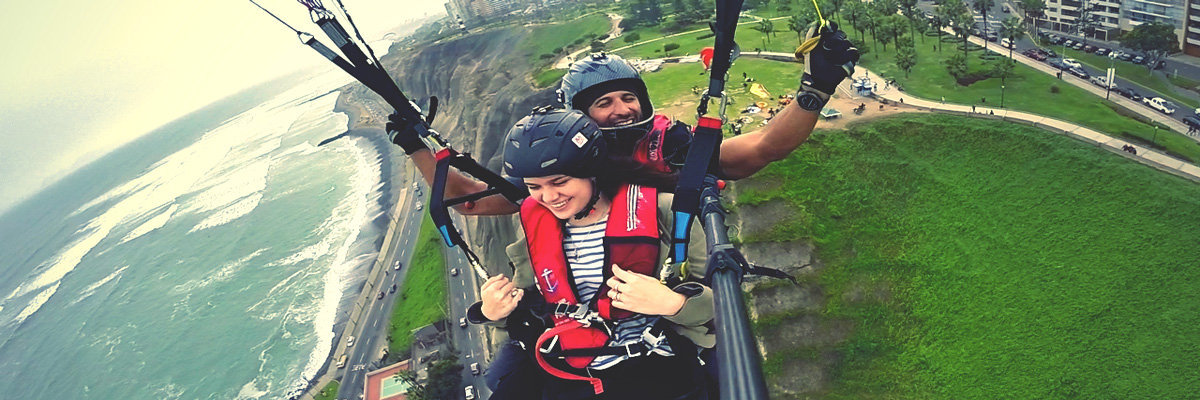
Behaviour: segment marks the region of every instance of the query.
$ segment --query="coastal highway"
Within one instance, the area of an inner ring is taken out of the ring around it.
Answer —
[[[487,369],[490,359],[490,352],[484,326],[470,324],[462,327],[460,322],[466,315],[467,307],[479,300],[479,288],[484,281],[470,267],[461,251],[456,248],[446,250],[446,261],[448,269],[448,282],[449,311],[451,322],[451,339],[455,349],[459,353],[460,361],[464,368],[462,372],[462,386],[465,396],[465,387],[473,386],[477,399],[488,399],[491,393],[487,388],[483,373]],[[478,362],[480,374],[473,375],[470,365]],[[465,226],[460,215],[453,215],[457,226],[461,227]]]
[[[355,343],[346,349],[347,360],[344,369],[338,369],[340,383],[337,399],[357,399],[362,395],[367,372],[381,366],[382,352],[387,346],[388,322],[398,294],[407,274],[417,238],[423,211],[416,211],[417,204],[423,203],[421,191],[410,188],[393,215],[398,222],[389,241],[379,268],[371,273],[363,287],[364,295],[355,307],[363,307],[356,319],[351,320],[355,327],[344,334],[355,336]]]

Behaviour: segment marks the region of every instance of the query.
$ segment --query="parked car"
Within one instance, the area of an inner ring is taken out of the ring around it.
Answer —
[[[987,32],[986,35],[986,39],[991,42],[996,42],[999,38],[997,34],[993,32]]]
[[[1131,61],[1134,57],[1135,56],[1129,53],[1121,52],[1120,53],[1116,58],[1122,61]]]
[[[1077,42],[1072,46],[1070,47],[1076,50],[1081,50],[1083,49],[1085,45],[1082,43]]]
[[[1066,39],[1060,36],[1053,34],[1052,34],[1048,36],[1051,44],[1058,45],[1063,43],[1067,40]]]
[[[1098,48],[1095,52],[1096,55],[1105,56],[1107,56],[1110,52],[1110,50],[1105,48]]]
[[[1138,55],[1139,56],[1135,56],[1130,60],[1132,63],[1139,64],[1144,64],[1146,61],[1145,57]]]
[[[1109,89],[1117,89],[1117,84],[1108,82],[1107,77],[1103,76],[1095,76],[1090,79],[1090,82],[1098,86],[1102,87],[1106,87]]]
[[[1068,68],[1068,72],[1082,79],[1089,79],[1091,75],[1087,73],[1087,72],[1080,68],[1073,68]]]
[[[1055,51],[1048,49],[1043,49],[1045,50],[1041,50],[1041,51],[1046,57],[1051,58],[1058,58],[1059,56]]]
[[[1174,113],[1177,107],[1176,108],[1175,104],[1160,97],[1155,97],[1153,98],[1144,98],[1143,102],[1150,107],[1162,113],[1170,115]]]
[[[1187,116],[1182,118],[1183,122],[1190,127],[1196,129],[1200,129],[1200,118],[1193,116]]]
[[[474,363],[471,363],[469,367],[472,374],[473,375],[479,375],[481,371],[480,367],[478,362]]]
[[[1160,60],[1155,64],[1156,65],[1152,68],[1156,70],[1159,69],[1163,69],[1165,66],[1165,62],[1164,60]]]
[[[1060,43],[1067,47],[1071,47],[1075,45],[1075,43],[1073,40],[1069,40],[1069,39],[1062,42]]]
[[[1114,91],[1119,94],[1134,101],[1138,101],[1142,100],[1142,96],[1137,93],[1129,88],[1125,88],[1119,87]]]
[[[1093,52],[1097,50],[1097,47],[1089,44],[1088,45],[1084,45],[1082,50],[1086,52],[1092,53]]]
[[[347,347],[353,347],[356,341],[356,337],[354,336],[349,336],[347,340]]]
[[[464,389],[465,391],[465,399],[468,400],[474,400],[476,395],[475,396],[475,391],[473,385],[469,385]]]
[[[467,327],[467,321],[465,317],[461,317],[459,321],[459,324],[461,328],[463,328]]]
[[[1069,68],[1082,68],[1081,64],[1076,60],[1072,58],[1064,58],[1061,62]]]
[[[1000,40],[1001,47],[1002,46],[1006,48],[1012,49],[1015,47],[1014,43],[1007,38],[1004,38]]]

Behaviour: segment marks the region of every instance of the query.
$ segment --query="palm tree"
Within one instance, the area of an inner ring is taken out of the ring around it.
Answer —
[[[982,14],[983,20],[983,32],[985,37],[984,44],[985,51],[987,47],[986,35],[990,27],[987,21],[987,13],[989,9],[995,6],[995,0],[971,0],[971,6]]]
[[[913,29],[916,24],[918,16],[917,5],[917,0],[898,0],[897,3],[909,23],[909,33],[913,36],[914,44],[916,39]]]
[[[1016,16],[1011,16],[1002,21],[999,33],[1001,37],[1008,39],[1014,46],[1009,48],[1009,58],[1012,58],[1013,47],[1015,47],[1015,42],[1017,37],[1021,36],[1022,32],[1021,22]]]

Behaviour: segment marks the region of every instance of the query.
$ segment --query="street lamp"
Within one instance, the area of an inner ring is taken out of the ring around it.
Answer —
[[[1106,100],[1108,100],[1110,95],[1111,89],[1114,85],[1115,81],[1115,70],[1114,65],[1116,57],[1115,51],[1111,53],[1109,53],[1110,63],[1107,73],[1105,85],[1106,89]]]
[[[1002,108],[1004,108],[1005,88],[1007,87],[1004,85],[1001,86],[1002,90],[1002,94],[1000,106]]]

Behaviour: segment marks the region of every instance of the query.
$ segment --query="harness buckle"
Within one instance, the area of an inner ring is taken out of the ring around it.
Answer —
[[[574,319],[586,324],[590,324],[590,319],[588,313],[589,311],[587,307],[582,305],[576,305],[575,310],[567,314],[567,316]]]
[[[657,335],[651,333],[653,326],[646,328],[642,333],[641,339],[648,344],[650,349],[658,348],[662,342],[666,339],[665,333],[661,332]]]

